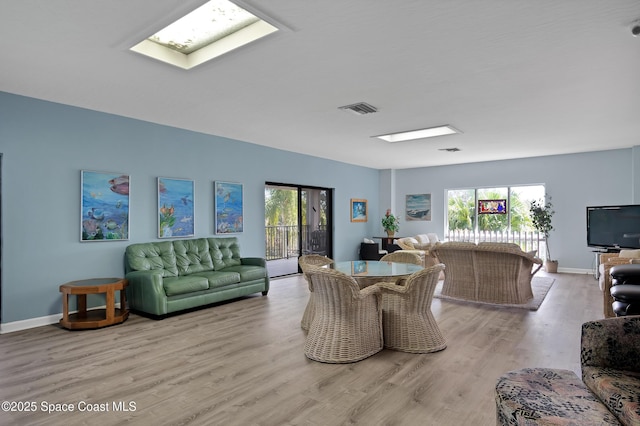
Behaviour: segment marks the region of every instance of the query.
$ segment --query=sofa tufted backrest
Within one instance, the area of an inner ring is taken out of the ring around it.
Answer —
[[[193,273],[205,271],[210,271],[214,269],[213,263],[209,249],[209,244],[207,238],[197,238],[199,239],[176,240],[173,242],[176,255],[178,271],[180,275],[187,275]]]
[[[240,252],[240,248],[236,237],[228,237],[224,238],[208,238],[210,252],[214,267],[217,270],[231,266],[241,265]]]
[[[129,245],[126,249],[125,254],[125,268],[127,273],[134,270],[159,270],[163,271],[163,277],[178,276],[178,270],[176,262],[176,256],[173,243],[170,240],[165,242],[143,243]]]

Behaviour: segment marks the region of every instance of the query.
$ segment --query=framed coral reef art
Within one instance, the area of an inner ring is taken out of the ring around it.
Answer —
[[[157,177],[158,193],[158,238],[189,237],[194,235],[194,180]]]
[[[127,174],[81,170],[81,241],[116,241],[129,239],[129,188],[130,178]]]
[[[368,208],[366,199],[351,199],[350,202],[351,207],[350,210],[351,214],[350,218],[351,222],[367,222],[368,214]]]
[[[406,221],[431,221],[431,194],[417,194],[413,195],[406,195]]]
[[[214,184],[214,197],[215,201],[214,210],[215,230],[216,234],[243,233],[243,185],[239,183],[235,183],[216,181]]]

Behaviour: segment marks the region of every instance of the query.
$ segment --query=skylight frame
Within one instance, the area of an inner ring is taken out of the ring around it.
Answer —
[[[203,2],[200,7],[196,8],[185,14],[178,17],[159,29],[155,29],[152,34],[129,49],[132,51],[175,66],[187,70],[191,69],[199,65],[237,49],[278,31],[287,29],[284,25],[272,19],[237,0],[225,0],[234,5],[243,9],[257,18],[257,22],[253,23],[190,53],[184,53],[150,40],[155,35],[191,13],[212,2],[210,1]]]

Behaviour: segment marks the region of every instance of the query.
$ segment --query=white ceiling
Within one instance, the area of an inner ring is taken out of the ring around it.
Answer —
[[[640,145],[640,38],[631,36],[631,24],[640,18],[640,0],[351,0],[347,1],[251,0],[244,2],[289,27],[285,30],[186,72],[129,51],[130,47],[179,16],[199,6],[205,0],[75,0],[0,0],[0,91],[14,93],[373,168],[407,168],[612,149]],[[370,136],[415,129],[450,123],[465,133],[391,145]],[[379,108],[376,114],[360,116],[337,107],[363,101]],[[462,150],[453,154],[439,149],[454,147]]]

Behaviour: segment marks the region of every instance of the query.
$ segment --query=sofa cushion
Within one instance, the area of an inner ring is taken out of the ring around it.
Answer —
[[[167,296],[172,296],[206,290],[210,287],[206,278],[192,275],[187,276],[169,277],[163,279],[163,286]]]
[[[193,276],[201,277],[206,279],[208,283],[208,288],[214,288],[231,284],[235,284],[240,282],[241,278],[239,273],[235,271],[209,271],[207,272],[201,272],[193,274]]]
[[[411,237],[405,237],[397,240],[396,243],[409,249],[415,249],[416,245],[420,244],[419,243],[415,238]]]
[[[125,256],[129,269],[138,271],[157,270],[163,271],[163,277],[178,276],[178,269],[176,263],[176,256],[173,244],[170,240],[165,242],[143,243],[129,245],[126,249]]]
[[[635,425],[640,424],[640,373],[636,372],[589,366],[583,366],[583,379],[588,388],[597,396],[618,419],[622,424],[629,425],[633,424]]]
[[[177,264],[180,275],[186,275],[198,272],[206,271],[210,271],[214,269],[207,239],[201,237],[200,239],[180,240],[173,241],[176,254]]]
[[[498,425],[576,425],[582,426],[593,425],[616,425],[620,424],[614,416],[589,391],[574,373],[568,370],[537,368],[527,368],[520,370],[508,372],[498,379],[495,391],[495,399]]]
[[[429,244],[430,242],[429,238],[427,234],[419,234],[415,236],[415,240],[416,239],[418,243],[423,244]]]
[[[235,272],[239,273],[241,282],[250,281],[266,278],[267,274],[267,269],[261,266],[247,265],[239,265],[225,268],[223,272]]]
[[[225,238],[208,238],[210,252],[213,262],[215,270],[220,270],[230,266],[236,266],[241,264],[240,253],[240,248],[236,237],[229,237]]]

